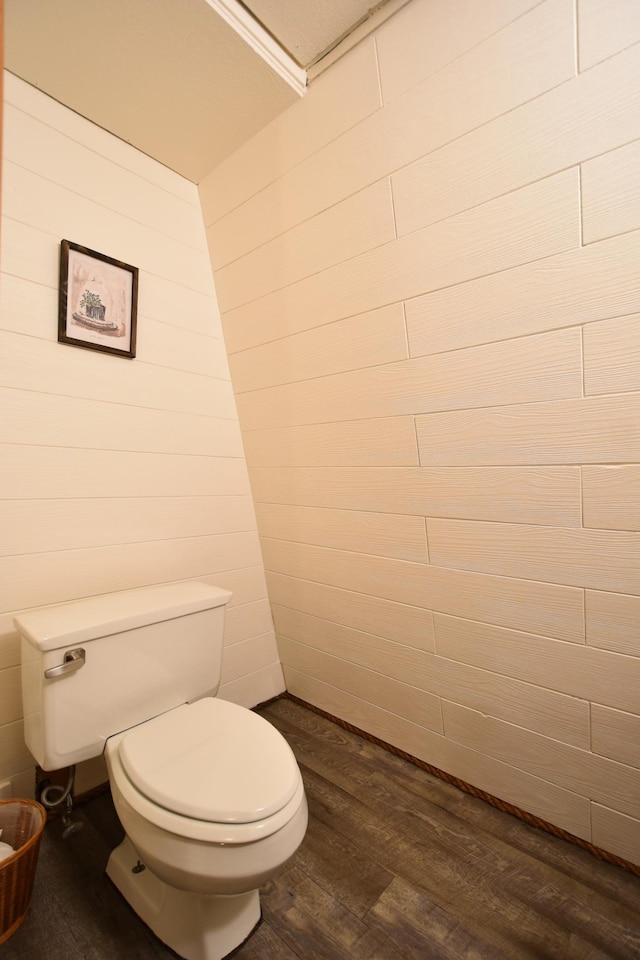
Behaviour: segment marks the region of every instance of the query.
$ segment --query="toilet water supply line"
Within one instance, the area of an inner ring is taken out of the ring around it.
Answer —
[[[65,809],[62,813],[62,819],[64,827],[62,836],[65,840],[82,829],[83,825],[80,821],[72,821],[71,817],[73,804],[72,793],[76,770],[76,764],[70,766],[67,781],[64,787],[58,784],[48,784],[41,790],[40,799],[43,805],[48,809],[53,810],[65,804]]]

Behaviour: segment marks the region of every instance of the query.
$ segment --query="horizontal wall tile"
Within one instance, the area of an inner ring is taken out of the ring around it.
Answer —
[[[235,391],[239,393],[288,382],[301,381],[345,371],[360,369],[408,358],[403,308],[399,303],[386,308],[280,339],[231,355],[230,361]]]
[[[221,311],[228,311],[392,240],[395,236],[394,214],[389,179],[383,179],[265,243],[216,271],[216,291]],[[210,230],[216,231],[215,224]]]
[[[420,607],[369,596],[324,584],[270,572],[267,577],[276,627],[281,623],[279,617],[286,615],[308,615],[361,632],[381,637],[423,650],[434,650],[433,616],[431,612]]]
[[[82,499],[0,500],[0,524],[3,530],[0,556],[6,556],[178,538],[205,536],[256,530],[253,506],[250,497],[188,497],[161,498],[148,496],[144,498]]]
[[[636,142],[583,163],[581,175],[583,206],[583,236],[585,244],[640,228],[640,178],[637,173],[640,160],[640,142]]]
[[[225,608],[225,632],[224,639],[226,647],[257,637],[263,637],[269,634],[273,634],[273,623],[267,598],[248,603],[240,604]]]
[[[636,53],[629,51],[532,99],[521,101],[510,111],[476,128],[469,128],[457,139],[425,154],[391,175],[400,233],[408,232],[482,203],[508,192],[619,147],[640,135],[638,84],[640,69]]]
[[[260,562],[260,549],[256,534],[251,532],[121,545],[15,556],[0,559],[0,611],[18,611],[37,606],[73,600],[89,596],[177,580],[206,578],[229,569],[254,566]]]
[[[254,601],[267,599],[267,594],[264,570],[261,564],[253,566],[223,572],[223,581],[216,576],[216,581],[215,585],[219,585],[231,591],[232,596],[226,607],[227,614],[235,605],[243,605]]]
[[[385,24],[376,36],[382,88],[385,102],[393,99],[477,45],[536,5],[534,0],[489,0],[480,7],[471,0],[430,0],[430,2],[415,2],[407,5]],[[450,29],[453,21],[458,29]]]
[[[634,0],[615,0],[605,3],[600,0],[579,0],[577,7],[578,11],[579,63],[581,70],[586,70],[594,64],[640,40],[640,27],[637,16],[637,10]]]
[[[72,139],[62,130],[57,129],[44,119],[37,119],[22,109],[7,104],[4,112],[3,153],[8,160],[45,179],[66,188],[127,218],[138,221],[188,246],[194,246],[194,238],[199,238],[202,249],[204,232],[196,188],[193,184],[190,202],[183,196],[173,194],[136,172],[102,155],[90,143],[93,126],[86,122],[86,132],[89,142]]]
[[[593,841],[595,845],[640,866],[640,819],[623,814],[597,803],[592,803],[592,819]]]
[[[538,523],[567,526],[581,526],[580,468],[472,468],[390,467],[329,468],[325,467],[285,470],[254,468],[252,472],[253,493],[258,502],[311,505],[333,507],[343,510],[368,510],[397,514]]]
[[[226,684],[272,665],[280,663],[275,637],[272,632],[224,646],[220,685]]]
[[[0,387],[0,396],[5,413],[0,429],[0,443],[92,448],[143,452],[232,457],[241,457],[243,452],[239,428],[235,420],[130,406],[88,399],[81,399]]]
[[[21,674],[20,664],[0,670],[0,725],[9,723],[22,719]]]
[[[595,466],[585,465],[583,472],[584,527],[640,531],[640,465],[620,466]]]
[[[635,282],[635,266],[640,256],[640,230],[575,250],[427,294],[406,304],[407,322],[411,356],[420,356],[518,336],[640,312],[640,290]],[[637,114],[640,119],[640,103]]]
[[[380,98],[375,43],[371,41],[360,44],[309,85],[302,100],[293,104],[219,165],[199,183],[199,191],[205,222],[209,225],[275,181],[285,173],[356,125],[380,107]],[[211,251],[214,267],[227,256],[237,256],[225,240]],[[344,96],[344,89],[349,89],[349,97]],[[260,157],[260,163],[255,162],[256,155]]]
[[[639,698],[640,658],[630,657],[577,643],[569,643],[525,632],[523,627],[518,630],[501,628],[484,623],[474,623],[455,617],[441,617],[436,614],[437,648],[439,654],[483,669],[554,690],[567,695],[637,713]]]
[[[500,407],[437,413],[416,417],[421,462],[426,465],[492,465],[598,463],[624,463],[640,461],[640,437],[636,429],[640,413],[640,393],[622,397],[593,398],[584,400],[562,400],[529,404],[521,403]]]
[[[211,269],[204,241],[199,249],[166,237],[146,225],[129,218],[124,229],[122,215],[103,206],[99,202],[79,195],[69,188],[47,181],[9,161],[5,161],[3,172],[3,215],[17,219],[57,238],[65,238],[151,273],[163,273],[166,277],[179,279],[182,284],[201,293],[213,294]]]
[[[429,291],[456,284],[576,248],[579,242],[579,187],[577,170],[568,170],[503,197],[400,238],[263,297],[258,301],[227,312],[223,318],[227,347],[231,353],[254,346],[264,341],[264,315],[270,315],[270,339],[296,332],[424,294]]]
[[[277,662],[269,665],[237,679],[228,681],[220,686],[216,697],[250,708],[277,697],[286,690],[281,664]]]
[[[443,709],[445,735],[468,747],[520,768],[535,776],[550,778],[564,788],[630,815],[638,812],[640,801],[640,771],[616,762],[539,735],[444,700]]]
[[[153,453],[142,453],[104,449],[84,449],[77,447],[32,446],[19,443],[0,445],[1,454],[12,467],[0,472],[0,497],[8,499],[59,499],[68,497],[75,490],[97,498],[122,497],[152,496],[157,497],[188,496],[192,497],[246,495],[250,493],[246,464],[241,458]],[[69,476],[74,478],[74,490],[70,489]]]
[[[404,417],[371,419],[348,422],[308,425],[299,427],[269,428],[258,431],[245,430],[243,437],[247,460],[253,467],[304,466],[393,465],[418,464],[418,458],[414,419],[410,416]]]
[[[640,622],[640,597],[621,594],[587,590],[585,596],[587,643],[600,648],[634,656],[640,657],[640,632],[637,627]]]
[[[640,594],[640,534],[587,530],[574,530],[527,525],[485,523],[451,520],[429,519],[427,528],[431,561],[442,566],[498,575],[508,575],[547,582],[636,594]]]
[[[427,609],[584,643],[583,591],[574,588],[515,579],[512,574],[506,577],[468,573],[461,570],[449,570],[429,565],[375,557],[324,548],[264,539],[263,552],[266,570],[349,590],[369,596],[417,606]]]
[[[358,665],[335,656],[331,656],[305,645],[281,636],[278,641],[285,675],[288,668],[310,675],[316,680],[328,684],[376,705],[380,708],[440,733],[442,728],[439,698],[432,696],[416,686],[395,680],[391,676]]]
[[[275,618],[278,634],[333,656],[359,665],[425,691],[436,697],[444,697],[494,716],[578,746],[589,748],[589,703],[542,688],[513,680],[423,651],[416,654],[405,646],[285,608],[278,608]],[[330,680],[335,686],[344,687],[340,683]]]
[[[285,668],[287,687],[294,694],[398,747],[412,755],[513,804],[565,829],[574,835],[589,840],[591,836],[589,801],[544,779],[532,776],[510,765],[451,741],[414,723],[407,721],[332,686],[312,678],[291,668]]]
[[[243,248],[232,247],[228,255],[234,258],[298,224],[431,151],[571,78],[575,71],[573,12],[571,0],[539,4],[527,14],[442,67],[435,74],[351,128],[287,172],[217,223],[216,247],[230,249],[233,236],[243,238]],[[485,231],[485,242],[492,231]]]
[[[238,398],[239,415],[244,429],[257,429],[274,425],[293,425],[349,419],[387,417],[442,410],[581,396],[582,386],[580,335],[578,329],[488,345],[431,357],[406,360],[319,379],[242,394]]]
[[[640,695],[638,701],[638,713],[633,714],[604,707],[599,704],[592,704],[591,711],[592,748],[594,752],[633,767],[640,768]]]
[[[640,316],[636,315],[598,323],[589,324],[584,327],[584,367],[585,393],[589,395],[640,390]]]
[[[34,770],[34,761],[24,742],[24,727],[22,719],[0,726],[0,780],[11,777],[16,773],[30,767]]]
[[[201,415],[203,411],[210,411],[222,419],[234,419],[235,403],[230,381],[154,365],[139,360],[134,364],[119,358],[119,367],[114,371],[115,358],[99,351],[79,349],[34,337],[0,332],[0,382],[5,387],[54,395],[101,401],[112,404],[127,405]]]
[[[335,510],[318,507],[300,507],[287,504],[257,504],[258,525],[261,536],[366,553],[381,556],[423,562],[428,561],[425,526],[422,518],[364,512],[357,510]]]
[[[194,184],[135,148],[121,139],[113,136],[107,130],[89,122],[83,117],[8,71],[4,73],[4,94],[5,100],[36,119],[60,131],[72,141],[84,146],[89,145],[95,152],[108,159],[114,164],[128,169],[166,191],[189,203],[196,203],[197,191]]]

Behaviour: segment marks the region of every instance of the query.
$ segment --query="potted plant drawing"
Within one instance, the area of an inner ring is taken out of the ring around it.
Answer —
[[[88,317],[95,320],[104,321],[106,308],[98,294],[87,289],[85,289],[80,301],[80,307]]]

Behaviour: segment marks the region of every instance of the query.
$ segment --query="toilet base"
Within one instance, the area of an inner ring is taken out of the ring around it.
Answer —
[[[149,867],[134,873],[140,859],[127,836],[122,843],[111,853],[106,870],[108,876],[137,914],[165,944],[186,960],[221,960],[246,940],[260,920],[259,890],[232,896],[200,895],[169,886],[152,873]]]

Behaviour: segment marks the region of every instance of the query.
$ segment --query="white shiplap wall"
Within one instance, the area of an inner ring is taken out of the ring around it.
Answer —
[[[6,73],[0,309],[0,530],[0,780],[11,779],[13,794],[31,795],[34,766],[22,740],[19,651],[11,617],[19,610],[142,585],[196,578],[230,588],[235,593],[227,614],[221,696],[252,706],[283,689],[243,451],[196,187],[12,76]],[[133,361],[57,343],[59,243],[62,237],[140,267],[137,358]]]
[[[451,773],[634,863],[640,863],[640,439],[640,6],[628,0],[415,0],[313,82],[306,96],[209,175],[200,188],[285,675],[289,690]]]

